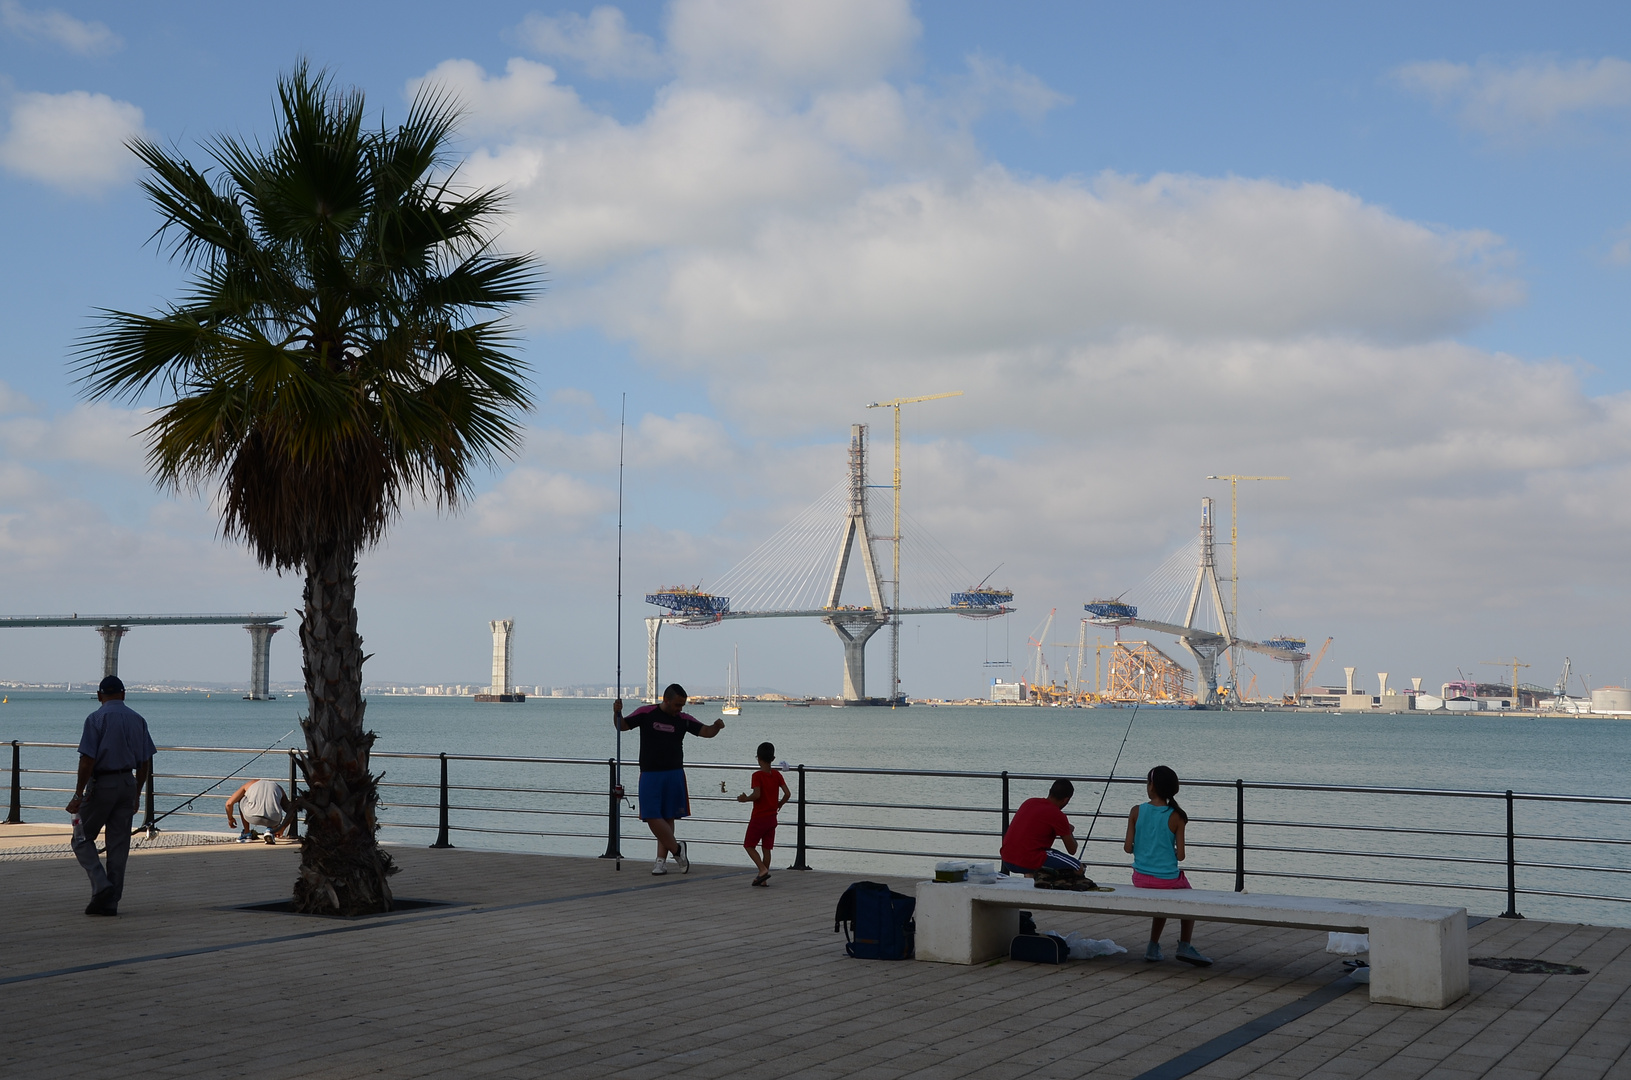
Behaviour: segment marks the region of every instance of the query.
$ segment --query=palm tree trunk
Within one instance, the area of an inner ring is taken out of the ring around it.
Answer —
[[[307,554],[304,602],[300,632],[309,715],[301,721],[308,747],[302,766],[307,784],[296,805],[305,815],[301,871],[294,887],[295,910],[312,913],[367,914],[391,910],[392,896],[386,879],[397,869],[377,841],[377,777],[369,771],[369,753],[376,736],[364,729],[365,702],[362,697],[363,646],[357,630],[355,545],[331,542]]]

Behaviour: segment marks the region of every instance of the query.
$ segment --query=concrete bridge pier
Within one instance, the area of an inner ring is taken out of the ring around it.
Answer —
[[[1216,644],[1192,641],[1185,637],[1179,642],[1196,662],[1198,673],[1197,697],[1202,705],[1215,708],[1220,702],[1217,686],[1216,661],[1220,650]]]
[[[97,627],[103,641],[102,677],[118,676],[120,642],[123,636],[129,632],[130,627],[125,625],[109,624]]]
[[[659,635],[665,619],[660,617],[646,617],[645,622],[648,633],[648,646],[645,688],[645,700],[649,703],[660,703],[660,689],[658,685]]]
[[[869,615],[863,618],[851,618],[829,617],[824,619],[840,637],[844,652],[844,674],[843,697],[845,701],[866,702],[864,649],[870,637],[886,624],[889,618]]]
[[[258,623],[244,626],[250,635],[252,647],[249,700],[274,700],[269,692],[269,666],[271,637],[283,627],[274,624]]]

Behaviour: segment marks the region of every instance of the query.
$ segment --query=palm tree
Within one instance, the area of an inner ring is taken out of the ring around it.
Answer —
[[[498,254],[492,244],[503,195],[457,186],[450,145],[459,111],[436,90],[421,91],[398,129],[367,127],[363,95],[302,64],[278,83],[278,132],[270,148],[223,135],[208,142],[203,170],[145,140],[130,144],[149,171],[142,186],[164,219],[155,236],[192,271],[187,295],[155,315],[104,310],[80,348],[78,370],[90,399],[167,399],[146,431],[150,472],[162,487],[179,492],[218,486],[223,536],[245,542],[264,566],[305,575],[300,637],[307,695],[303,849],[294,898],[298,911],[358,914],[390,910],[392,859],[377,843],[378,776],[371,772],[362,687],[363,652],[355,604],[358,555],[381,539],[406,499],[422,499],[453,511],[469,498],[472,470],[513,454],[530,397],[505,310],[536,295],[540,276],[531,257]]]

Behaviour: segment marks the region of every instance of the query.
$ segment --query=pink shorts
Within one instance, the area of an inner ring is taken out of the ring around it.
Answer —
[[[1153,877],[1134,870],[1132,874],[1132,883],[1134,887],[1154,889],[1190,889],[1193,888],[1181,869],[1178,877],[1169,879]]]
[[[777,823],[777,819],[773,817],[752,817],[750,821],[744,841],[744,847],[753,848],[762,845],[765,851],[770,851],[774,846],[775,834]]]

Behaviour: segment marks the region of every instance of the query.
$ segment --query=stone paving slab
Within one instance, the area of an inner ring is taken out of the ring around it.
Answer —
[[[1147,920],[1044,913],[1043,925],[1117,939],[1131,954],[1052,967],[1001,962],[977,967],[849,960],[831,929],[832,906],[853,875],[777,871],[769,889],[748,888],[751,870],[695,864],[691,874],[652,878],[648,864],[460,850],[393,849],[404,869],[394,881],[399,896],[456,901],[460,906],[351,921],[237,911],[235,906],[286,897],[299,865],[296,847],[255,845],[145,851],[134,856],[119,919],[82,916],[89,886],[72,860],[0,862],[6,917],[0,924],[0,1077],[320,1077],[783,1078],[1132,1078],[1318,989],[1343,973],[1320,933],[1201,923],[1196,942],[1219,962],[1207,970],[1141,961]],[[1198,1077],[1631,1077],[1631,930],[1493,919],[1470,930],[1473,955],[1521,956],[1587,966],[1589,976],[1521,976],[1474,967],[1471,995],[1443,1012],[1370,1004],[1362,990],[1344,995],[1189,1075]],[[4,980],[113,961],[135,962],[7,984]]]

